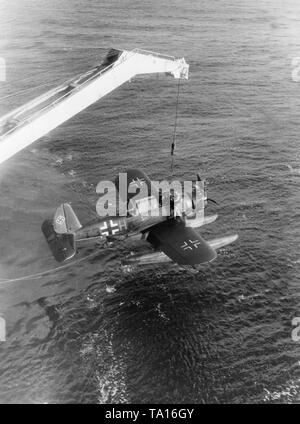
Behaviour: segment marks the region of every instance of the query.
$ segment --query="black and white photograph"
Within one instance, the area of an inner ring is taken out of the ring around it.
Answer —
[[[103,405],[103,419],[131,422],[156,421],[199,421],[201,405],[242,404],[300,404],[300,0],[38,0],[0,0],[0,404]]]

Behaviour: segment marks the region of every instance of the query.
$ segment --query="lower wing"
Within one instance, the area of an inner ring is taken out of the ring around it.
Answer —
[[[179,218],[176,219],[168,220],[150,229],[147,239],[154,247],[159,248],[173,261],[179,264],[190,265],[194,265],[212,261],[217,257],[216,251],[196,232],[190,227],[186,227],[184,221]]]

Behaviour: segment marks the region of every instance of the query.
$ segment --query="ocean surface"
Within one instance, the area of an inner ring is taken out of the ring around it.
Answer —
[[[208,213],[219,213],[218,221],[200,231],[206,239],[238,232],[239,241],[221,250],[218,258],[194,277],[172,265],[155,265],[126,274],[120,269],[120,259],[135,247],[125,243],[103,250],[93,246],[81,250],[68,266],[58,269],[40,230],[43,220],[52,217],[57,206],[64,201],[71,202],[81,221],[85,222],[95,215],[96,185],[101,180],[111,179],[127,167],[139,167],[156,180],[170,178],[170,146],[173,132],[177,89],[177,80],[164,75],[135,78],[0,166],[0,314],[7,322],[6,342],[0,342],[0,403],[243,403],[300,403],[300,344],[292,340],[292,318],[300,316],[299,287],[300,254],[299,250],[300,114],[300,83],[292,79],[292,59],[300,56],[300,2],[288,0],[134,1],[32,0],[0,1],[0,55],[6,62],[6,82],[0,82],[0,115],[5,113],[64,81],[99,64],[111,47],[129,49],[137,47],[185,58],[190,65],[190,79],[181,83],[174,178],[191,180],[198,171],[209,181],[209,195],[220,203],[209,207]]]

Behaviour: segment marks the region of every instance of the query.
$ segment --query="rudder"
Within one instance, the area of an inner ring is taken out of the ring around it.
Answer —
[[[56,211],[54,217],[53,221],[53,225],[54,231],[58,234],[67,234],[74,233],[82,227],[72,207],[68,203],[64,203],[59,206]]]

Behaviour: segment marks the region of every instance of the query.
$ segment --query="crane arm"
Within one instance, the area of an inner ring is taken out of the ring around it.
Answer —
[[[58,126],[137,75],[142,74],[163,73],[172,75],[176,78],[187,79],[189,66],[184,60],[138,49],[131,51],[111,49],[102,64],[66,82],[7,114],[0,118],[0,164]]]

